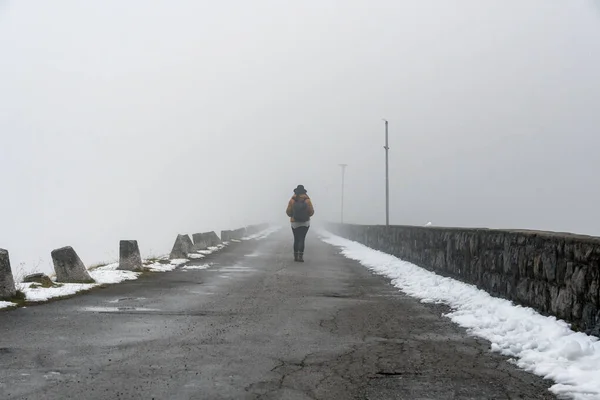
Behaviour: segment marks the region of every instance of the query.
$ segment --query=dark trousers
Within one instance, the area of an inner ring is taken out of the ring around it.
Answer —
[[[305,248],[305,238],[309,229],[309,227],[300,227],[296,228],[292,228],[293,233],[294,237],[294,253],[299,253],[297,252],[303,253]]]

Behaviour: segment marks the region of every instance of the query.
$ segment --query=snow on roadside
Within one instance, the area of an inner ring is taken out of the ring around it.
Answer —
[[[198,265],[191,265],[185,266],[181,269],[184,270],[203,270],[208,268],[212,266],[214,264],[210,263],[206,263],[208,264]]]
[[[442,303],[451,307],[452,311],[444,315],[459,325],[467,329],[468,333],[489,340],[491,344],[491,350],[510,357],[517,366],[546,379],[551,379],[556,383],[549,390],[557,395],[578,400],[600,399],[600,341],[595,337],[572,331],[567,323],[552,317],[543,316],[532,309],[515,305],[510,301],[494,297],[472,285],[453,279],[444,277],[388,254],[367,247],[361,244],[322,231],[321,240],[342,249],[341,253],[348,258],[359,261],[363,265],[376,273],[389,277],[393,285],[408,295],[418,298],[425,303]]]
[[[33,302],[42,302],[47,301],[53,298],[69,296],[80,292],[89,290],[95,287],[108,284],[114,284],[129,280],[134,280],[138,278],[140,274],[139,272],[125,271],[118,270],[118,263],[114,263],[89,270],[90,275],[95,281],[95,283],[87,284],[61,283],[55,283],[54,287],[47,288],[41,287],[35,283],[17,283],[17,289],[24,293],[26,301]],[[144,270],[154,272],[166,272],[171,271],[188,262],[192,259],[200,259],[220,250],[227,246],[229,242],[225,242],[216,246],[208,247],[208,249],[188,254],[188,258],[184,259],[177,259],[169,260],[168,256],[162,256],[157,258],[158,261],[143,260]],[[14,302],[0,301],[0,309],[14,307],[18,306]],[[201,266],[196,266],[186,269],[203,269],[208,268],[209,264]]]
[[[119,263],[115,263],[100,267],[89,271],[90,276],[95,280],[95,283],[87,284],[65,283],[56,283],[56,286],[47,288],[41,287],[34,283],[19,283],[19,288],[25,295],[27,301],[36,302],[40,302],[49,300],[53,298],[68,296],[83,291],[89,290],[100,285],[120,283],[126,280],[133,280],[138,278],[139,273],[130,271],[125,271],[117,270]]]
[[[0,301],[0,309],[14,307],[15,305],[15,303],[4,301]]]
[[[241,240],[245,241],[250,240],[261,240],[266,238],[272,234],[280,230],[282,228],[277,226],[275,227],[270,227],[264,230],[254,234],[247,236],[243,237]]]
[[[187,254],[188,259],[202,259],[209,255],[222,249],[228,245],[228,242],[223,242],[225,243],[214,246],[209,247],[205,250],[199,250],[195,252]],[[188,261],[187,259],[186,262]]]
[[[172,271],[176,269],[181,265],[187,263],[190,259],[173,259],[168,263],[154,262],[145,264],[144,267],[147,271],[156,272],[165,272]]]
[[[172,259],[171,261],[170,259],[170,264],[175,265],[179,265],[187,263],[190,260],[188,259]]]
[[[95,280],[97,284],[113,284],[122,282],[126,280],[133,280],[139,277],[140,273],[137,272],[118,270],[119,263],[114,263],[105,266],[96,268],[90,271],[89,272],[91,277]]]
[[[205,255],[196,253],[189,253],[187,255],[189,259],[200,259],[205,258]]]
[[[55,298],[68,296],[97,287],[102,285],[119,283],[128,280],[135,280],[140,276],[141,272],[123,271],[118,269],[118,262],[89,270],[89,274],[96,283],[85,284],[65,283],[55,283],[55,287],[44,288],[35,283],[17,283],[17,289],[24,293],[26,301],[33,302],[43,302]],[[190,259],[178,259],[168,260],[168,257],[160,257],[159,260],[168,261],[164,264],[160,262],[151,262],[147,260],[143,260],[144,269],[153,272],[165,272],[174,270],[179,266],[188,262]],[[0,309],[17,306],[11,302],[0,302]]]

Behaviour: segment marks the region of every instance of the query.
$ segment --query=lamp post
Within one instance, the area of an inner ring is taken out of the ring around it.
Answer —
[[[344,222],[344,198],[345,178],[345,170],[347,166],[347,164],[339,164],[339,165],[342,169],[342,179],[341,198],[341,224],[345,223]]]
[[[385,147],[384,145],[385,153],[385,168],[386,190],[385,188],[386,194],[386,226],[389,226],[389,153],[388,130],[388,121],[384,119],[385,123]]]

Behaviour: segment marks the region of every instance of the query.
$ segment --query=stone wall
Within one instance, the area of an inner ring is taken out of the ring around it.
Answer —
[[[494,295],[508,299],[522,305],[531,307],[546,315],[553,315],[571,323],[574,328],[600,337],[600,238],[578,235],[548,232],[516,230],[499,230],[398,226],[371,226],[331,224],[328,229],[332,232],[441,274],[474,284]]]

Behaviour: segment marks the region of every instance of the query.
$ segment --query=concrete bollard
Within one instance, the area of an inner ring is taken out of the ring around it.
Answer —
[[[94,281],[89,274],[83,263],[73,248],[69,246],[53,250],[51,254],[56,274],[56,281],[66,283],[93,283]]]
[[[239,228],[241,229],[231,230],[226,230],[221,232],[221,240],[223,241],[240,240],[244,237],[246,236],[246,228]]]
[[[231,231],[227,230],[222,230],[221,233],[221,240],[224,242],[229,242],[231,239]]]
[[[171,252],[170,255],[170,259],[183,259],[188,257],[188,253],[191,253],[193,250],[193,244],[190,238],[187,234],[183,235],[179,234],[177,237]]]
[[[192,235],[193,239],[193,249],[194,251],[205,250],[207,249],[209,245],[205,239],[205,236],[201,233],[196,233]]]
[[[204,239],[208,244],[208,246],[213,247],[222,244],[221,240],[220,239],[217,234],[213,231],[209,232],[207,232],[202,234],[204,238]]]
[[[10,299],[16,295],[16,289],[14,280],[10,264],[9,254],[7,250],[0,249],[0,300],[5,299]]]
[[[139,248],[137,240],[120,240],[120,254],[119,265],[118,270],[137,271],[142,271],[142,262]]]
[[[246,228],[242,228],[232,231],[232,239],[240,240],[244,237],[246,236]]]

